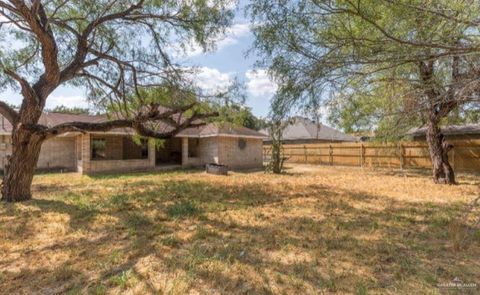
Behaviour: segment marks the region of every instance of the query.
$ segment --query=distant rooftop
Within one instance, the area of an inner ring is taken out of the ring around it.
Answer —
[[[293,118],[292,123],[289,124],[285,129],[282,136],[285,141],[313,140],[336,141],[343,141],[352,142],[357,140],[357,138],[351,135],[346,134],[340,131],[326,125],[319,123],[319,124],[307,118],[297,116]],[[264,129],[260,131],[263,133],[268,134],[268,130]]]
[[[442,133],[445,135],[457,135],[476,134],[480,134],[480,123],[474,124],[456,125],[452,125],[446,126],[441,128]],[[421,127],[423,128],[414,128],[407,132],[407,135],[414,136],[425,136],[426,132],[426,127]]]
[[[199,127],[185,129],[179,132],[175,137],[194,137],[198,138],[202,137],[223,136],[239,137],[266,138],[266,135],[251,129],[243,127],[238,127],[227,124],[210,123]],[[63,123],[74,122],[97,123],[108,121],[107,115],[66,114],[64,113],[44,112],[40,118],[39,123],[50,128]],[[12,130],[12,126],[11,123],[0,115],[0,134],[11,134]],[[131,128],[117,128],[104,133],[129,134],[133,134],[136,132]],[[159,122],[155,127],[157,131],[166,132],[173,130],[171,126],[167,124]]]

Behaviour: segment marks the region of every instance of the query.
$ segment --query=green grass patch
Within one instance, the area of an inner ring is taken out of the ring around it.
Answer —
[[[200,215],[201,211],[201,209],[194,203],[190,201],[182,201],[177,203],[176,203],[168,207],[166,211],[167,215],[172,218],[180,218],[178,219],[192,217]]]

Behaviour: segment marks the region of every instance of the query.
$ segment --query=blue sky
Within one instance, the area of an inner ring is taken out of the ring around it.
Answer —
[[[205,88],[219,88],[224,87],[230,83],[235,78],[243,82],[247,96],[246,105],[250,107],[255,115],[264,117],[268,114],[270,100],[276,88],[274,83],[271,82],[264,69],[254,69],[255,57],[251,55],[246,57],[247,50],[252,46],[253,38],[248,21],[243,16],[243,12],[241,9],[237,11],[237,15],[231,28],[227,30],[226,34],[217,40],[217,45],[215,51],[204,53],[196,45],[177,58],[180,65],[187,67],[197,67],[198,71],[196,79],[198,86]],[[47,109],[59,105],[88,107],[88,103],[86,102],[84,90],[80,88],[64,87],[60,87],[50,95],[47,101]],[[21,103],[21,97],[18,93],[10,91],[6,91],[1,94],[1,99],[17,105]]]

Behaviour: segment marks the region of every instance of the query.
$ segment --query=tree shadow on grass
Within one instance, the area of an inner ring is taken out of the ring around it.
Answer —
[[[447,226],[452,217],[460,211],[460,206],[399,202],[383,196],[313,184],[305,187],[301,192],[282,190],[260,183],[213,184],[206,181],[170,180],[159,182],[139,179],[129,184],[133,189],[89,202],[75,202],[75,197],[60,199],[37,199],[29,202],[29,206],[38,208],[41,215],[56,213],[69,216],[68,226],[71,231],[82,233],[59,241],[55,245],[39,246],[22,256],[24,263],[60,252],[69,254],[53,264],[71,275],[59,276],[55,270],[34,264],[29,268],[14,270],[15,260],[1,261],[3,271],[0,283],[6,291],[58,290],[62,293],[68,290],[82,292],[107,289],[121,291],[129,288],[131,284],[143,284],[145,293],[155,293],[166,287],[151,279],[156,273],[183,274],[188,288],[204,292],[269,294],[284,291],[293,293],[344,292],[356,292],[358,286],[381,292],[392,291],[402,287],[403,282],[413,280],[432,289],[439,282],[450,279],[464,269],[461,280],[468,281],[475,277],[476,267],[461,268],[469,259],[459,257],[447,249],[448,239]],[[7,238],[21,243],[33,232],[22,235],[12,235]],[[387,200],[389,204],[386,209],[372,209],[376,203]],[[159,265],[160,271],[145,265],[145,259]],[[16,213],[17,222],[33,217]],[[478,246],[470,249],[467,256],[478,254]],[[140,187],[145,188],[140,192],[135,190]],[[30,282],[31,275],[37,278]]]

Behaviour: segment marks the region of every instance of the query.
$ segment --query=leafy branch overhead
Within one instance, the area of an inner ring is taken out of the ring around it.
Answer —
[[[455,111],[476,111],[480,103],[480,35],[478,30],[480,5],[477,1],[448,0],[430,1],[392,0],[347,0],[325,1],[304,0],[280,1],[260,0],[251,2],[248,9],[254,23],[255,48],[260,54],[259,66],[267,67],[278,83],[279,90],[272,104],[274,109],[292,111],[307,109],[313,105],[320,105],[330,101],[334,114],[333,119],[345,127],[357,128],[369,123],[381,130],[388,125],[394,130],[406,131],[410,127],[427,126],[427,139],[432,160],[435,182],[454,183],[453,171],[448,162],[448,145],[440,131],[440,125]]]
[[[8,161],[3,184],[2,199],[10,201],[27,200],[31,198],[30,186],[42,143],[47,139],[67,132],[106,131],[116,128],[130,127],[136,130],[141,136],[161,138],[168,138],[189,127],[203,124],[199,119],[214,116],[216,112],[204,112],[196,105],[199,101],[203,103],[217,97],[223,97],[224,93],[204,94],[191,83],[191,71],[174,63],[170,56],[193,42],[199,44],[206,50],[212,47],[217,35],[223,33],[230,24],[232,15],[232,0],[204,0],[188,1],[158,0],[61,0],[39,1],[8,0],[0,2],[0,36],[2,43],[12,45],[0,47],[0,88],[10,87],[19,91],[23,98],[20,108],[16,110],[0,100],[0,113],[12,123],[12,154]],[[49,96],[56,88],[66,85],[81,87],[86,89],[89,101],[99,110],[108,110],[109,120],[100,122],[68,122],[53,126],[42,125],[40,119]],[[154,87],[166,92],[158,97],[146,95],[145,90]],[[165,95],[171,95],[170,104],[165,105]]]
[[[59,86],[67,84],[87,87],[89,100],[99,108],[108,106],[116,111],[117,117],[134,118],[138,120],[145,118],[145,114],[128,107],[131,98],[135,98],[139,104],[154,106],[152,102],[142,101],[141,89],[154,86],[162,86],[167,83],[181,89],[191,88],[184,77],[185,70],[174,64],[170,58],[172,51],[171,43],[182,44],[195,42],[207,49],[211,44],[213,37],[222,32],[230,23],[232,13],[229,9],[230,1],[199,1],[187,2],[146,0],[128,1],[124,0],[112,1],[32,1],[12,1],[0,2],[1,29],[3,38],[14,41],[18,45],[11,48],[1,48],[0,54],[2,75],[0,75],[0,86],[13,86],[19,88],[25,99],[22,106],[35,106],[37,111],[43,109],[49,94]],[[20,120],[20,112],[1,104],[1,113],[14,122]]]

